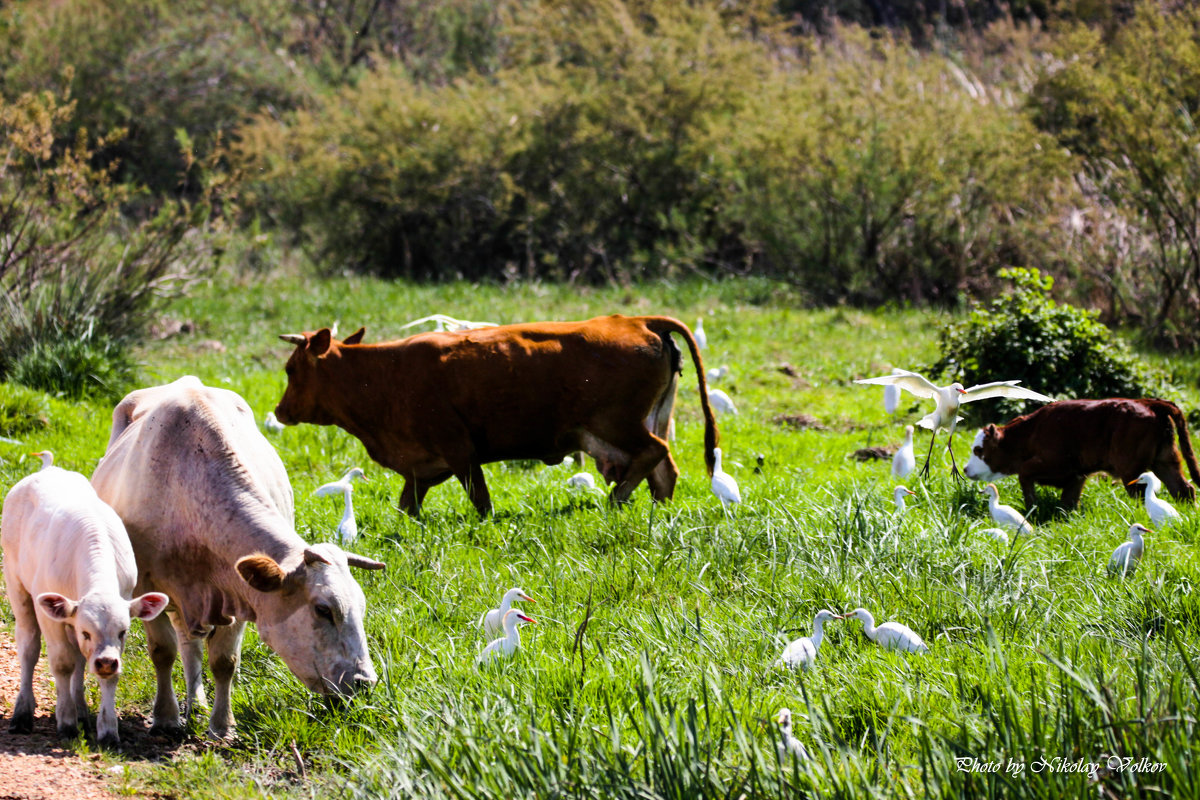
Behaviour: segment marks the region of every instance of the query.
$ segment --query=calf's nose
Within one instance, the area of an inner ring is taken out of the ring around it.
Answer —
[[[110,657],[96,657],[93,662],[95,673],[101,677],[110,677],[120,671],[120,663],[118,658]]]

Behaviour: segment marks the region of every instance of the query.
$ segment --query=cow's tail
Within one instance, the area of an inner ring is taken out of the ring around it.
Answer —
[[[1193,481],[1200,486],[1200,466],[1197,462],[1191,443],[1186,420],[1181,410],[1173,404],[1170,407],[1170,415],[1177,433],[1178,444]]]
[[[709,476],[713,473],[715,462],[714,450],[719,445],[719,432],[716,425],[715,417],[709,402],[706,375],[697,343],[690,329],[679,320],[668,317],[646,317],[646,324],[651,331],[661,336],[673,333],[679,335],[687,344],[697,376],[698,387],[702,411],[705,422],[705,462]]]

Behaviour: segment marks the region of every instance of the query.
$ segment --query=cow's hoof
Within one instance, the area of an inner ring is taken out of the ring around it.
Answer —
[[[26,734],[32,733],[34,717],[32,712],[25,712],[23,713],[14,714],[10,722],[9,729],[10,733]]]
[[[211,740],[223,743],[229,743],[234,741],[236,737],[235,731],[231,728],[226,728],[218,730],[210,727],[207,730],[207,737]]]
[[[119,749],[120,743],[119,735],[115,734],[109,734],[99,737],[98,744],[103,748],[113,750]]]
[[[73,723],[71,724],[61,724],[57,725],[57,732],[59,737],[65,739],[72,739],[77,737],[79,733],[78,726]]]
[[[175,739],[182,739],[185,734],[185,729],[177,722],[172,723],[162,722],[164,723],[155,722],[150,729],[151,736],[160,736]]]

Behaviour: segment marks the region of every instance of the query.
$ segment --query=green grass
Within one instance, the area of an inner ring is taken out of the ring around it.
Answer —
[[[1103,475],[1089,482],[1079,514],[1055,515],[1049,489],[1039,502],[1036,534],[1003,547],[973,532],[989,525],[981,487],[952,481],[939,443],[932,473],[901,519],[891,513],[889,464],[851,459],[860,446],[899,443],[903,427],[929,410],[906,394],[896,419],[885,419],[880,389],[850,383],[896,366],[918,369],[935,360],[936,314],[911,311],[797,310],[783,291],[764,283],[653,285],[618,291],[555,287],[410,286],[356,278],[317,282],[280,275],[203,288],[170,312],[196,324],[196,333],[146,345],[140,355],[148,383],[191,374],[244,395],[260,417],[280,398],[288,347],[275,336],[339,322],[344,335],[365,324],[368,342],[397,337],[404,322],[432,312],[503,322],[623,313],[670,313],[692,324],[702,315],[710,344],[705,363],[732,366],[724,383],[742,413],[719,420],[727,466],[746,500],[728,519],[707,487],[694,375],[686,369],[678,401],[676,455],[682,474],[673,503],[653,507],[643,487],[622,510],[566,491],[566,468],[493,463],[485,468],[497,514],[480,520],[455,481],[432,490],[420,522],[396,514],[401,479],[368,460],[359,442],[338,429],[299,425],[273,437],[297,493],[297,531],[309,542],[334,538],[341,500],[311,497],[312,489],[358,464],[371,480],[355,489],[361,552],[387,562],[387,572],[359,574],[369,602],[367,629],[380,681],[371,694],[339,707],[306,692],[252,632],[234,699],[240,740],[228,749],[181,755],[169,766],[135,765],[137,781],[173,797],[488,797],[1031,796],[1098,796],[1085,774],[1030,770],[1039,760],[1098,761],[1107,753],[1166,765],[1156,773],[1115,772],[1102,780],[1110,795],[1200,796],[1195,770],[1200,604],[1195,593],[1200,516],[1187,507],[1183,526],[1148,538],[1146,555],[1134,578],[1121,582],[1103,577],[1109,554],[1144,511]],[[21,453],[50,446],[63,465],[90,474],[107,441],[109,409],[0,386],[0,421],[14,419],[22,446],[0,444],[6,486],[34,467]],[[861,606],[914,627],[932,647],[921,657],[879,652],[851,621],[829,625],[816,668],[800,675],[772,666],[787,639],[808,634],[815,611]],[[474,621],[514,584],[537,598],[517,659],[484,673],[473,664],[483,641]],[[120,699],[125,708],[148,712],[153,682],[140,638],[132,643]],[[782,705],[794,709],[796,733],[817,758],[807,769],[776,760],[774,714]],[[1026,764],[1024,775],[959,772],[955,757]],[[823,427],[796,430],[773,419],[807,413]],[[1001,500],[1020,506],[1016,481],[1000,482]],[[971,435],[958,435],[955,453],[964,464]],[[292,743],[305,759],[306,782],[298,779]],[[1195,373],[1191,362],[1170,365],[1180,374]]]

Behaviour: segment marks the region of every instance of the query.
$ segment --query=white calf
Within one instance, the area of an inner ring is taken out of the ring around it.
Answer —
[[[50,466],[19,481],[5,497],[0,522],[0,544],[4,552],[4,578],[15,619],[21,678],[9,731],[31,733],[35,706],[31,681],[44,636],[57,694],[56,718],[59,735],[75,736],[78,722],[86,723],[88,711],[84,691],[84,671],[90,669],[99,682],[102,697],[95,728],[100,744],[111,746],[119,742],[115,705],[115,694],[130,617],[153,620],[169,603],[166,594],[152,592],[130,600],[137,577],[134,557],[124,526],[115,512],[99,498],[84,475]]]

